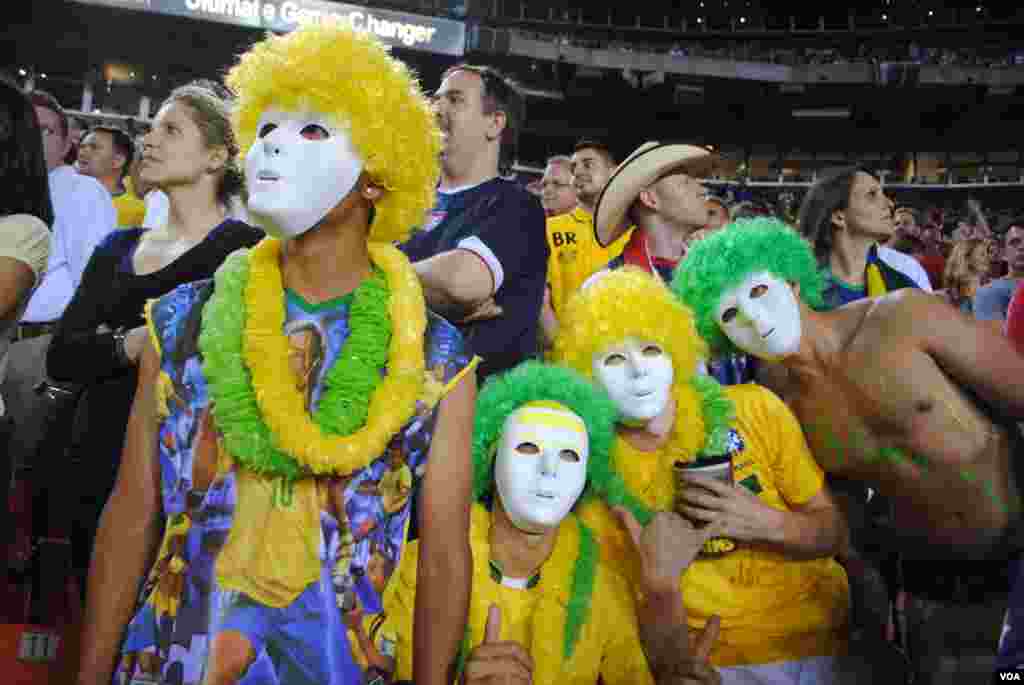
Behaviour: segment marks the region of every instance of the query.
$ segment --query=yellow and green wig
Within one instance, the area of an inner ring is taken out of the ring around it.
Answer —
[[[269,36],[242,55],[225,80],[237,96],[235,124],[241,150],[245,153],[256,139],[258,121],[266,109],[274,107],[289,111],[316,111],[332,118],[346,130],[370,180],[388,190],[376,204],[369,240],[381,242],[404,241],[413,227],[421,225],[428,209],[432,206],[440,167],[441,136],[433,113],[415,77],[403,63],[391,56],[379,40],[338,24],[305,26],[283,36]]]
[[[652,342],[660,346],[673,362],[673,381],[672,396],[676,404],[676,422],[673,432],[673,444],[691,456],[723,454],[726,450],[729,434],[729,423],[735,415],[733,405],[713,378],[697,372],[698,363],[707,357],[707,347],[696,331],[693,314],[669,290],[660,279],[637,268],[628,267],[603,274],[571,297],[563,311],[554,345],[554,361],[566,364],[589,379],[593,379],[593,362],[596,356],[629,338]]]
[[[606,394],[577,373],[567,367],[527,361],[505,373],[491,378],[484,385],[477,400],[474,424],[473,448],[474,478],[473,492],[475,500],[490,504],[494,495],[494,463],[497,449],[506,420],[514,412],[526,406],[543,406],[566,410],[579,416],[586,426],[588,437],[587,483],[580,501],[598,496],[611,506],[624,506],[638,515],[644,513],[643,505],[628,494],[624,484],[612,467],[610,453],[615,438],[616,408]],[[579,551],[572,573],[570,596],[563,639],[563,656],[567,659],[571,657],[583,626],[587,621],[599,554],[591,531],[579,519],[575,519],[580,535]]]
[[[808,307],[820,310],[823,306],[824,279],[818,268],[811,245],[788,225],[774,218],[761,217],[737,221],[693,244],[675,271],[671,286],[673,293],[694,312],[698,331],[716,356],[741,353],[723,333],[717,321],[717,307],[722,295],[752,274],[765,271],[785,281],[798,284],[800,297]]]

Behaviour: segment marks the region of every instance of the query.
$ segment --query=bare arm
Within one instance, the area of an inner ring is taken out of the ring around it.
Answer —
[[[643,529],[628,510],[619,508],[616,512],[627,531],[641,559],[642,590],[643,598],[637,609],[640,639],[652,674],[659,685],[691,683],[710,684],[719,682],[718,675],[707,660],[717,638],[720,622],[717,616],[712,616],[703,629],[696,644],[691,647],[687,623],[687,615],[680,587],[680,578],[696,557],[704,543],[719,532],[720,524],[710,525],[698,530],[689,522],[673,512],[659,512]]]
[[[808,501],[800,505],[793,505],[791,511],[783,513],[775,538],[769,542],[777,546],[779,550],[793,557],[808,559],[836,556],[847,547],[849,534],[845,518],[826,486]]]
[[[461,379],[440,404],[437,425],[430,448],[426,472],[420,495],[419,520],[420,537],[413,633],[413,680],[419,685],[439,685],[452,683],[451,669],[464,635],[471,589],[472,561],[468,536],[472,485],[471,445],[476,388],[475,373],[471,372]]]
[[[547,285],[541,310],[540,325],[543,345],[545,349],[551,349],[558,331],[559,322],[551,304],[551,288]]]
[[[693,520],[722,525],[722,535],[739,541],[762,545],[794,558],[809,559],[836,556],[846,545],[847,528],[841,512],[830,495],[824,487],[808,501],[784,511],[768,505],[742,485],[730,485],[705,476],[684,475],[688,486],[679,492],[676,511]]]
[[[28,264],[12,257],[0,257],[0,319],[7,320],[12,316],[17,308],[24,300],[25,296],[33,286],[35,282],[35,275]]]
[[[476,307],[494,294],[494,278],[489,268],[480,257],[467,249],[454,249],[417,262],[413,265],[420,279],[428,305],[431,309],[452,321],[460,321],[471,313]]]
[[[914,321],[920,321],[924,333],[921,343],[923,348],[945,372],[1012,419],[1024,420],[1024,384],[1018,380],[1024,378],[1024,357],[1017,353],[1010,341],[991,326],[974,321],[958,311],[938,301],[914,298],[911,304]]]
[[[144,576],[158,544],[160,532],[160,470],[156,451],[157,439],[157,420],[154,391],[159,369],[157,355],[151,344],[147,344],[142,358],[136,394],[127,429],[124,451],[116,482],[101,517],[88,577],[88,596],[81,647],[81,662],[78,682],[82,685],[110,682],[122,636],[136,603],[139,583]]]

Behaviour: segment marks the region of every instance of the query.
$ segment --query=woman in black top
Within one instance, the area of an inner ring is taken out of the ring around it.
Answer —
[[[75,568],[81,574],[88,566],[88,559],[98,520],[117,473],[137,377],[137,363],[148,336],[144,320],[144,304],[187,282],[208,278],[232,251],[258,243],[263,232],[227,217],[226,201],[241,190],[243,181],[237,162],[238,147],[229,121],[229,105],[209,88],[193,85],[176,89],[162,106],[143,142],[141,178],[164,191],[171,201],[167,225],[153,230],[138,228],[115,231],[95,249],[77,291],[61,319],[47,356],[47,372],[52,379],[85,385],[70,439],[70,464],[55,463],[72,471],[51,476],[67,484],[51,488],[51,497],[62,491],[62,509],[71,515]]]

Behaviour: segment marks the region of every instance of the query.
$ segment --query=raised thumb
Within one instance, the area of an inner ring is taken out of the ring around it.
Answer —
[[[486,643],[500,642],[501,616],[500,609],[497,605],[491,604],[488,610],[488,614],[483,642]]]

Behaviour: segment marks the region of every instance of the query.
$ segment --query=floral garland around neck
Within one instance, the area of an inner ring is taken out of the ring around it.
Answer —
[[[244,468],[290,481],[310,475],[346,475],[361,469],[384,452],[387,443],[413,415],[424,384],[423,340],[426,328],[425,302],[417,276],[404,255],[391,245],[372,243],[367,245],[372,263],[384,273],[371,275],[355,292],[349,319],[351,333],[340,356],[328,373],[318,408],[312,420],[306,410],[304,395],[294,382],[289,360],[290,348],[284,331],[285,313],[284,291],[280,263],[281,241],[267,238],[250,250],[235,251],[215,273],[215,291],[204,309],[199,344],[216,419],[229,453]],[[380,377],[380,368],[387,364],[387,376]]]

